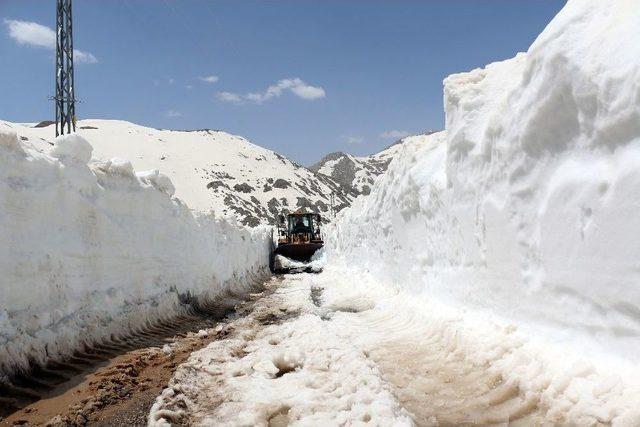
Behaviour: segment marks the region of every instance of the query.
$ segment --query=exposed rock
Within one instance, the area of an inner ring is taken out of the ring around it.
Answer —
[[[216,181],[212,181],[207,184],[207,188],[215,190],[219,188],[219,187],[223,187],[229,189],[228,185],[226,185],[223,181],[219,180],[214,180]]]
[[[273,184],[273,186],[274,188],[285,189],[291,186],[290,182],[281,178],[277,178]]]
[[[275,198],[271,198],[267,203],[268,209],[271,214],[275,217],[281,212],[281,207],[280,202]]]
[[[47,120],[40,122],[34,126],[32,127],[36,128],[40,128],[47,127],[56,123],[55,121]]]
[[[317,209],[315,205],[308,199],[304,197],[297,197],[297,201],[296,206],[299,208],[306,208],[311,211],[313,212],[317,212]]]
[[[237,184],[233,186],[233,188],[236,192],[237,191],[245,193],[249,193],[254,191],[254,188],[248,184],[247,183],[243,183],[241,184]]]

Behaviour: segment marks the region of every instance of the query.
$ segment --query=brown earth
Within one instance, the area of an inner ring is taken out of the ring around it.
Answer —
[[[228,334],[228,328],[222,324],[214,329],[208,329],[208,336],[200,336],[196,333],[190,332],[183,336],[176,336],[166,340],[171,348],[171,352],[164,352],[161,348],[151,347],[129,351],[113,358],[96,367],[91,371],[74,378],[51,391],[48,396],[12,414],[0,422],[0,426],[25,426],[38,425],[63,426],[102,425],[106,426],[121,425],[146,425],[147,414],[155,398],[167,384],[177,366],[186,360],[192,352],[205,346],[212,341]]]

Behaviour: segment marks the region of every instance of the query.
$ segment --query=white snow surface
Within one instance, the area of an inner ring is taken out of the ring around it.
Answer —
[[[509,352],[522,360],[503,367],[504,378],[516,377],[521,390],[541,390],[565,398],[580,417],[622,422],[632,411],[639,399],[640,375],[640,106],[640,12],[636,1],[571,0],[528,50],[513,59],[450,77],[445,80],[446,132],[424,137],[410,137],[368,197],[358,199],[350,209],[340,214],[328,237],[329,265],[342,263],[398,287],[404,293],[423,302],[423,310],[431,313],[437,305],[460,315],[459,336],[472,352],[486,345],[473,337],[471,325],[487,325],[482,340],[500,345],[500,333],[490,340],[492,324],[510,329],[527,345],[516,344]],[[551,391],[556,380],[562,381],[562,390]],[[616,398],[601,392],[605,389],[616,389]]]
[[[303,206],[327,214],[331,203],[331,193],[335,193],[335,206],[347,207],[355,196],[328,177],[316,174],[279,154],[251,143],[243,137],[216,130],[207,129],[188,131],[157,129],[142,126],[125,121],[91,119],[78,121],[76,134],[91,141],[94,159],[105,161],[115,158],[127,159],[137,171],[159,170],[172,180],[177,196],[198,213],[212,213],[217,217],[235,218],[244,225],[255,226],[268,223],[283,211],[292,211]],[[35,127],[31,124],[19,124],[0,120],[0,131],[7,130],[16,132],[25,145],[43,153],[49,153],[52,149],[54,126]]]
[[[42,362],[48,357],[68,354],[82,345],[125,334],[132,329],[175,315],[185,308],[179,301],[180,297],[211,299],[221,298],[228,292],[243,292],[267,270],[270,233],[264,227],[250,230],[226,221],[195,215],[178,199],[172,197],[174,189],[170,179],[156,170],[136,175],[130,162],[119,159],[88,163],[93,147],[79,134],[57,138],[50,155],[40,153],[20,141],[15,132],[0,130],[0,376],[28,366],[29,360]]]

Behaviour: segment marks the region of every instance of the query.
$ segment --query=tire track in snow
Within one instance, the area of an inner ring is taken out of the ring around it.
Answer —
[[[408,314],[371,312],[362,314],[353,320],[351,333],[376,344],[365,345],[368,356],[376,363],[384,379],[393,386],[394,393],[404,408],[410,412],[417,425],[487,425],[508,423],[517,426],[539,425],[545,422],[544,412],[538,407],[539,399],[536,395],[523,396],[517,384],[506,379],[499,373],[491,369],[491,363],[477,364],[467,358],[464,351],[455,340],[421,326],[420,320]]]
[[[271,425],[276,422],[294,425],[406,425],[411,423],[422,426],[495,425],[528,426],[532,425],[595,426],[616,424],[633,426],[640,415],[624,405],[632,401],[621,384],[574,360],[557,360],[559,355],[528,341],[512,326],[493,323],[489,318],[408,295],[364,275],[355,275],[351,272],[328,269],[320,275],[302,274],[277,279],[266,286],[273,292],[257,301],[252,313],[245,313],[228,326],[232,332],[226,337],[193,354],[177,371],[169,386],[156,401],[150,415],[151,426],[175,424]]]
[[[180,313],[168,319],[148,324],[147,326],[135,329],[125,336],[113,337],[107,341],[86,346],[69,357],[51,360],[44,366],[33,364],[29,371],[0,380],[0,425],[10,425],[14,422],[32,418],[37,409],[44,410],[38,406],[58,406],[69,402],[65,394],[97,373],[99,378],[104,375],[99,373],[111,365],[112,361],[137,351],[143,351],[138,355],[131,356],[135,360],[147,357],[146,350],[153,349],[157,350],[183,338],[187,338],[195,332],[213,327],[224,317],[233,311],[235,304],[244,299],[244,295],[228,293],[224,297],[209,301],[193,301]],[[76,418],[89,417],[93,411],[77,411]],[[53,412],[63,414],[72,408],[58,407]],[[112,376],[118,376],[119,372],[117,366],[110,371]],[[44,414],[40,414],[38,420],[42,420]],[[121,366],[127,369],[128,362]],[[189,346],[198,344],[189,342]],[[157,359],[152,364],[158,364]],[[86,396],[90,399],[96,396]]]
[[[606,371],[600,372],[585,360],[538,341],[534,342],[512,325],[494,319],[486,314],[445,306],[435,300],[408,294],[363,274],[358,275],[348,270],[326,269],[321,275],[309,278],[308,289],[324,288],[320,312],[334,324],[333,330],[366,354],[380,372],[402,407],[410,413],[414,422],[419,425],[512,425],[516,426],[547,425],[579,426],[638,425],[640,414],[636,406],[638,390]]]
[[[270,282],[264,295],[251,310],[225,326],[232,332],[223,340],[215,341],[205,348],[191,355],[188,361],[179,367],[169,385],[156,400],[149,417],[150,426],[185,425],[265,426],[292,425],[383,425],[406,426],[411,424],[407,413],[399,406],[373,364],[349,342],[338,337],[329,319],[321,316],[318,306],[322,304],[320,288],[310,289],[305,280],[307,273],[295,276],[288,275]]]

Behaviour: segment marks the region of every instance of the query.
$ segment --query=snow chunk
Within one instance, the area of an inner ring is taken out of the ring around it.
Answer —
[[[277,270],[285,270],[292,273],[299,272],[321,272],[326,263],[326,257],[324,248],[319,249],[321,250],[316,251],[309,262],[297,261],[279,254],[274,257],[274,268]]]
[[[135,177],[134,169],[130,161],[123,159],[117,158],[113,158],[106,162],[104,166],[104,170],[109,173],[115,175],[119,175],[127,177]]]
[[[159,170],[155,169],[154,170],[144,171],[136,173],[137,177],[142,181],[155,187],[171,196],[175,195],[175,188],[170,178],[163,174],[159,173]]]
[[[272,360],[262,360],[252,366],[254,371],[264,373],[271,377],[275,377],[279,370],[275,365]]]
[[[50,153],[50,155],[63,161],[69,159],[80,163],[87,164],[91,159],[93,149],[87,140],[77,134],[68,134],[66,135],[62,135],[56,138],[54,142],[54,146]]]
[[[5,150],[13,153],[22,155],[26,154],[18,137],[16,132],[3,130],[0,133],[0,147]]]

